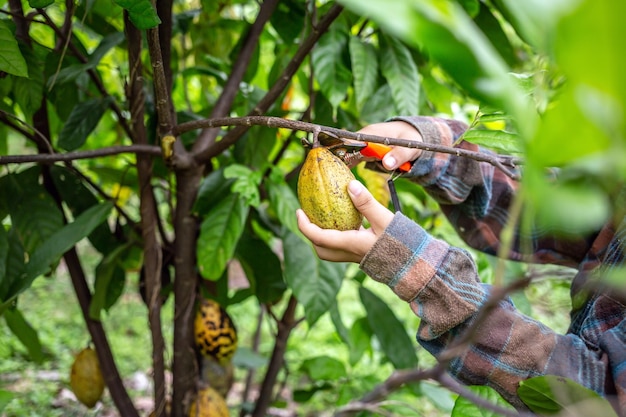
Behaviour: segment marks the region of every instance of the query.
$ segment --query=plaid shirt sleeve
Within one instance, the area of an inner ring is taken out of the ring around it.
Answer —
[[[519,186],[517,182],[490,164],[479,162],[469,158],[445,153],[437,153],[428,151],[421,154],[406,177],[419,184],[439,203],[442,211],[468,245],[483,252],[496,255],[500,242],[499,238],[508,218],[508,209]],[[589,249],[595,235],[585,236],[575,240],[558,238],[545,231],[536,230],[530,241],[533,246],[533,261],[575,267],[579,264]],[[390,120],[400,120],[409,123],[421,133],[424,142],[456,147],[486,154],[492,153],[473,144],[459,139],[467,127],[463,122],[433,117],[414,116],[416,117],[396,117]],[[508,255],[510,259],[517,260],[524,259],[520,250],[520,235],[516,232],[513,247]]]
[[[490,385],[519,410],[527,409],[516,393],[520,381],[535,376],[550,374],[567,377],[607,397],[614,396],[616,409],[626,416],[626,309],[623,302],[605,294],[593,294],[572,311],[572,325],[567,335],[558,334],[541,323],[522,314],[507,300],[502,301],[476,330],[475,341],[463,354],[451,361],[449,371],[463,383],[478,385]],[[480,282],[472,257],[463,249],[454,247],[430,235],[416,223],[398,212],[391,223],[362,261],[360,267],[372,278],[389,286],[398,297],[407,302],[414,313],[421,318],[417,336],[418,342],[435,356],[441,353],[457,335],[473,323],[477,314],[489,296],[489,287]],[[411,173],[439,202],[461,234],[473,246],[493,253],[497,249],[499,232],[506,219],[506,210],[517,185],[508,178],[501,177],[491,167],[472,161],[459,161],[455,156],[424,153],[416,162]],[[589,272],[601,265],[600,255],[618,242],[620,255],[609,262],[614,265],[623,261],[623,239],[614,237],[615,231],[608,226],[593,239],[589,237],[576,242],[560,242],[553,238],[539,235],[534,244],[537,261],[562,263],[578,266],[580,271],[573,281],[573,294],[580,294]],[[452,144],[464,130],[462,125],[432,118],[410,118],[409,122],[419,129],[425,141]]]

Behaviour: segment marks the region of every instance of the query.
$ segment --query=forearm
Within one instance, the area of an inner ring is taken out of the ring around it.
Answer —
[[[467,253],[429,235],[417,225],[402,215],[398,214],[361,263],[361,268],[372,278],[387,285],[403,300],[408,302],[412,310],[421,320],[417,336],[419,342],[436,357],[445,350],[456,337],[472,325],[489,297],[488,287],[480,283],[473,261]],[[473,342],[466,352],[450,362],[449,370],[455,377],[468,384],[490,385],[497,390],[510,402],[519,408],[524,408],[516,393],[520,381],[537,375],[554,374],[567,377],[603,394],[606,375],[606,363],[576,335],[560,336],[540,323],[518,312],[508,300],[502,300],[483,322],[474,328]]]

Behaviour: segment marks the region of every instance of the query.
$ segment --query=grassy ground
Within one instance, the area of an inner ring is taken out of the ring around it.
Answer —
[[[87,345],[89,338],[69,278],[63,272],[52,278],[41,278],[19,299],[19,306],[26,318],[37,331],[46,353],[46,360],[39,365],[29,361],[26,350],[9,331],[0,318],[0,388],[15,393],[15,397],[4,410],[1,417],[48,416],[117,416],[116,411],[107,393],[95,409],[89,410],[75,401],[69,387],[69,372],[74,354]],[[296,328],[289,342],[286,359],[290,374],[281,374],[281,380],[285,380],[287,387],[309,387],[298,370],[306,359],[321,355],[327,355],[346,363],[346,375],[337,389],[317,392],[305,406],[294,403],[292,389],[285,389],[284,402],[285,410],[307,410],[297,415],[320,415],[339,402],[362,395],[392,372],[391,364],[381,362],[382,357],[377,354],[367,355],[355,366],[348,366],[349,349],[339,339],[329,318],[326,314],[312,330],[304,323]],[[147,311],[136,290],[136,276],[127,283],[125,293],[103,321],[120,372],[141,416],[147,416],[151,410],[150,360],[151,350],[147,322]],[[530,313],[559,331],[566,331],[569,303],[567,282],[546,280],[532,286],[525,292],[533,306]],[[448,392],[429,384],[421,388],[419,401],[415,401],[416,395],[409,390],[400,391],[390,398],[396,405],[397,415],[447,416],[454,399]],[[251,346],[253,332],[257,325],[259,307],[252,300],[232,306],[229,312],[238,326],[242,348]],[[355,319],[364,315],[363,307],[358,300],[357,285],[348,279],[343,285],[339,300],[345,324],[349,328]],[[368,279],[366,286],[386,300],[400,319],[404,321],[411,339],[419,321],[409,310],[401,305],[389,290]],[[163,308],[163,326],[167,346],[171,346],[173,310],[171,300]],[[264,336],[261,340],[261,352],[268,356],[273,344],[271,319],[263,319]],[[432,364],[434,359],[418,348],[418,356],[423,367]],[[231,405],[240,403],[241,385],[237,385],[228,401]],[[242,382],[247,374],[239,367],[236,371],[236,380]],[[166,354],[166,363],[171,360],[171,349]]]

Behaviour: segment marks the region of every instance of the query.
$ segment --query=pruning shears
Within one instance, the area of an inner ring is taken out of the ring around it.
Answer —
[[[392,148],[386,145],[372,142],[361,142],[338,137],[328,132],[320,132],[318,136],[319,141],[322,146],[326,147],[337,156],[344,161],[347,165],[352,166],[361,161],[367,158],[373,158],[378,161],[382,160],[383,158]],[[406,162],[396,169],[401,172],[409,172],[412,166],[411,162]]]

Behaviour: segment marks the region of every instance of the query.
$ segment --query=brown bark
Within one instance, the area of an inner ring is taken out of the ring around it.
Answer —
[[[152,341],[152,353],[155,417],[164,417],[166,397],[165,382],[164,352],[165,344],[162,332],[161,321],[161,307],[162,303],[160,298],[161,286],[162,249],[158,241],[156,232],[159,219],[156,209],[156,202],[151,182],[153,169],[151,157],[145,154],[138,154],[137,159],[137,165],[139,184],[141,224],[143,243],[143,262],[148,310],[148,318]],[[125,28],[128,44],[130,71],[127,92],[131,116],[131,125],[133,133],[133,142],[141,144],[148,144],[144,120],[143,68],[141,60],[141,52],[142,38],[141,33],[129,20],[126,11],[124,14]]]

